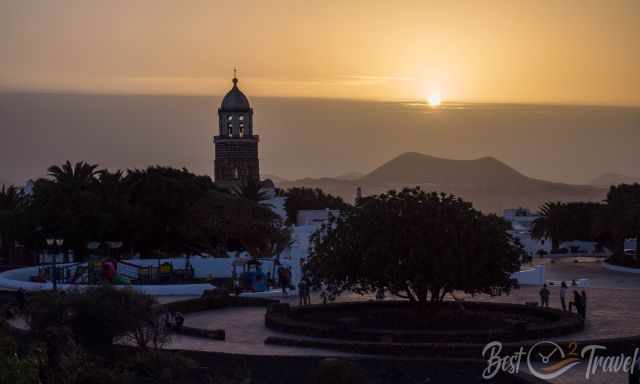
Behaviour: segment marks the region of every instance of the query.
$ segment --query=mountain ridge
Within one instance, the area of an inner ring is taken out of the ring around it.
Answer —
[[[640,183],[640,177],[631,176],[615,173],[605,173],[593,179],[589,183],[589,185],[597,186],[606,187],[613,185],[622,184],[624,183],[629,184],[636,183]]]
[[[416,152],[405,152],[391,159],[358,179],[348,180],[327,177],[319,178],[305,178],[284,183],[280,186],[285,188],[296,187],[307,187],[320,188],[328,192],[339,196],[348,201],[353,201],[357,187],[361,188],[365,195],[378,194],[393,189],[418,186],[426,190],[452,193],[472,202],[476,207],[484,211],[500,213],[503,209],[522,206],[535,210],[546,201],[558,200],[565,201],[601,201],[606,194],[606,189],[597,186],[565,184],[532,178],[525,175],[494,157],[489,156],[468,160],[457,160],[440,158]]]

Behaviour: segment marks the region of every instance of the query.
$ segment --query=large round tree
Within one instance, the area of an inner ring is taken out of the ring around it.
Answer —
[[[357,206],[345,210],[313,235],[307,272],[317,286],[322,286],[329,296],[334,296],[347,289],[359,293],[368,293],[383,288],[398,296],[421,303],[442,301],[447,293],[459,290],[471,293],[487,292],[496,287],[509,288],[511,273],[518,270],[522,249],[515,244],[508,232],[509,224],[495,215],[485,215],[474,209],[471,204],[451,195],[425,192],[417,188],[367,197],[359,200]]]

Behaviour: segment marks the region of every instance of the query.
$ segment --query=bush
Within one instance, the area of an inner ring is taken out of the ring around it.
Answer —
[[[20,356],[14,339],[4,332],[6,324],[0,319],[0,383],[23,384],[35,384],[39,383],[38,374],[38,368],[36,360],[32,358]]]
[[[27,306],[28,321],[32,329],[41,334],[51,327],[68,327],[81,345],[89,349],[110,348],[116,338],[125,338],[142,348],[150,346],[158,347],[166,340],[167,334],[163,321],[164,313],[162,307],[157,306],[154,298],[129,289],[119,290],[107,285],[95,288],[91,288],[83,292],[73,292],[65,294],[55,293],[40,293],[31,298]]]

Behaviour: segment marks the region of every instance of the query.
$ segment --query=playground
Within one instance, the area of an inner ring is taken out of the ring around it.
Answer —
[[[208,291],[216,288],[241,294],[260,295],[276,295],[281,293],[281,283],[278,278],[280,269],[286,269],[291,275],[300,276],[299,263],[289,259],[279,260],[275,258],[250,258],[247,254],[224,258],[204,257],[200,256],[160,259],[145,259],[121,260],[93,258],[86,262],[78,263],[49,264],[10,270],[0,274],[0,288],[33,291],[55,289],[63,290],[79,289],[108,283],[117,287],[129,287],[137,291],[156,296],[199,296]],[[292,285],[291,279],[286,286]]]

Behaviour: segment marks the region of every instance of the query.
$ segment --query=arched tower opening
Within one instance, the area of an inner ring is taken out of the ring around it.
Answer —
[[[260,181],[258,150],[259,137],[253,134],[253,111],[247,98],[238,86],[238,80],[234,75],[232,88],[224,97],[218,110],[219,126],[219,133],[214,137],[215,155],[214,173],[215,181],[220,183],[231,182],[245,182],[249,180]]]

